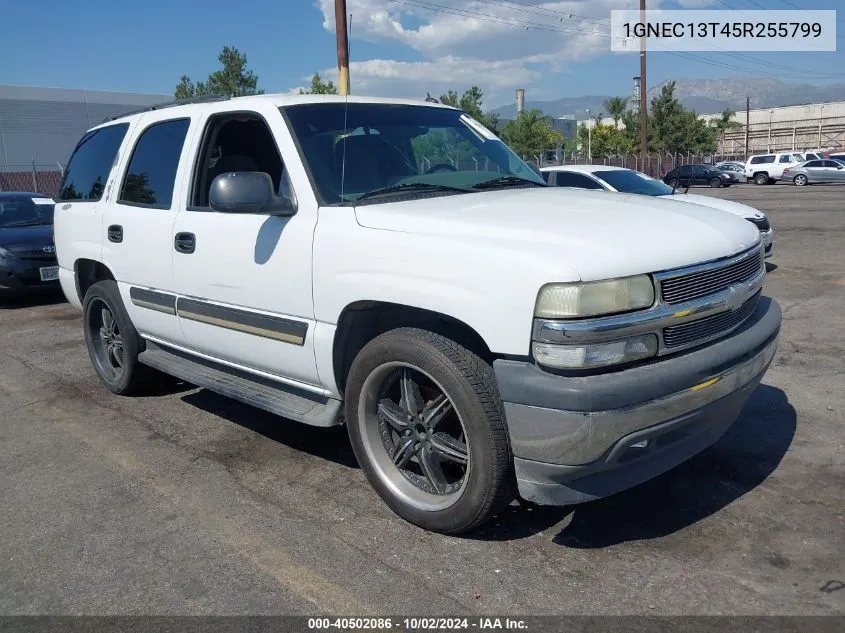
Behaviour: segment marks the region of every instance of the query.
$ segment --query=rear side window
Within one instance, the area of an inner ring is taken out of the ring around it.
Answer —
[[[556,185],[563,187],[571,187],[589,189],[602,189],[601,185],[600,185],[590,178],[581,174],[561,171],[556,173]]]
[[[775,158],[774,155],[768,155],[764,156],[759,156],[751,158],[750,164],[758,164],[773,163]]]
[[[59,201],[98,201],[102,197],[111,168],[115,161],[119,149],[129,127],[128,123],[122,123],[93,130],[84,135],[73,152],[63,178],[58,197]]]
[[[123,203],[169,209],[172,201],[177,169],[186,136],[190,123],[190,119],[178,119],[159,122],[151,125],[142,132],[134,148],[122,185],[119,202]]]
[[[788,163],[793,162],[794,158],[789,155],[782,155],[779,160],[779,163]]]
[[[554,184],[554,182],[551,176],[552,176],[552,172],[550,171],[542,171],[541,174],[544,180],[547,184]]]

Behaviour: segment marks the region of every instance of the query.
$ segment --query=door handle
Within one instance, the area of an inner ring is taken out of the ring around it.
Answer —
[[[180,232],[175,235],[174,242],[174,246],[176,251],[181,253],[188,254],[194,253],[196,245],[196,238],[195,234],[187,232]]]
[[[123,240],[123,227],[119,225],[110,225],[107,230],[107,236],[109,241],[115,243],[121,243]]]

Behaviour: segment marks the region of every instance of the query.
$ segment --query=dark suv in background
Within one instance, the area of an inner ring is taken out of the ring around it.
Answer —
[[[663,178],[664,183],[671,186],[684,188],[690,185],[708,185],[715,188],[724,186],[727,187],[736,182],[740,182],[738,178],[725,171],[721,170],[709,165],[699,164],[683,165],[667,172]]]
[[[54,201],[43,194],[34,192],[0,192],[0,297],[24,294],[29,291],[54,289],[58,290],[58,268],[53,237],[53,223]]]

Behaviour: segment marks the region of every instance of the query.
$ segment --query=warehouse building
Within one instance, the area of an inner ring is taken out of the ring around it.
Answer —
[[[170,95],[0,85],[0,190],[25,190],[34,189],[51,195],[55,193],[63,169],[75,145],[86,130],[107,118],[121,113],[172,99]]]

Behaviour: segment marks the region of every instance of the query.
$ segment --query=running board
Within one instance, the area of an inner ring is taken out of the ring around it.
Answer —
[[[276,381],[221,365],[172,348],[165,347],[146,340],[146,350],[140,354],[138,360],[148,366],[197,386],[289,419],[315,426],[325,427],[341,424],[341,402],[335,399],[307,392]]]

